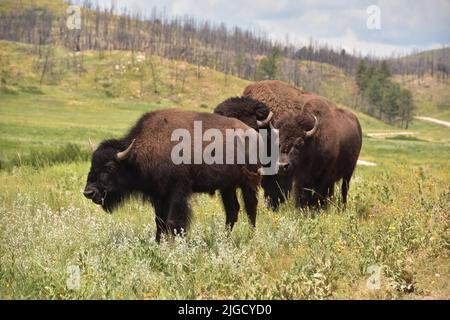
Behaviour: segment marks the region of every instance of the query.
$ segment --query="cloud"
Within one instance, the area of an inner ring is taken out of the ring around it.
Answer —
[[[327,42],[334,46],[341,46],[350,51],[356,51],[378,55],[389,55],[391,51],[404,52],[413,48],[424,49],[438,47],[444,44],[450,44],[450,1],[446,0],[350,0],[344,1],[324,0],[174,0],[116,0],[118,7],[127,6],[149,12],[154,5],[160,10],[164,9],[169,16],[177,15],[182,16],[189,15],[197,18],[210,20],[217,23],[224,22],[230,27],[235,25],[246,28],[263,32],[275,39],[284,40],[288,34],[290,40],[300,43],[306,43],[312,38],[321,42]],[[380,8],[381,16],[381,30],[369,30],[366,25],[368,15],[365,10],[371,5],[376,5]],[[99,0],[100,4],[109,5],[110,0]]]

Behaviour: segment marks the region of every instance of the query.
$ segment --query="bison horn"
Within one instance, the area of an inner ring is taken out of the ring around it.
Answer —
[[[89,143],[89,144],[92,150],[92,152],[95,152],[96,148],[97,150],[97,145],[92,142],[90,138],[88,139]]]
[[[263,121],[257,120],[257,124],[259,128],[266,127],[270,122],[273,116],[273,112],[270,112],[266,119],[262,120]]]
[[[310,130],[306,132],[305,137],[306,139],[307,137],[307,139],[312,137],[317,132],[319,124],[319,121],[315,115],[311,115],[314,117],[315,121],[314,127]]]
[[[120,161],[124,160],[128,157],[131,150],[135,141],[135,139],[134,138],[126,150],[119,152],[116,154],[116,158]]]

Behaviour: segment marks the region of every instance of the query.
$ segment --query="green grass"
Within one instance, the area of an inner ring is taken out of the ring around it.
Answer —
[[[187,237],[155,244],[154,209],[138,199],[132,199],[110,216],[82,196],[88,170],[90,153],[87,141],[121,136],[143,112],[175,106],[193,110],[209,111],[224,98],[239,94],[247,82],[230,77],[225,87],[224,75],[205,69],[200,80],[195,76],[195,67],[187,65],[189,80],[183,90],[171,89],[171,68],[182,63],[161,60],[159,72],[162,86],[158,95],[148,90],[141,96],[129,95],[139,86],[131,74],[117,75],[118,83],[123,87],[117,97],[108,97],[101,85],[95,86],[94,73],[106,75],[118,60],[128,61],[128,54],[115,53],[102,60],[90,53],[84,53],[86,73],[80,76],[68,69],[58,84],[45,83],[40,88],[36,72],[31,67],[36,56],[25,46],[3,42],[2,54],[7,53],[12,75],[7,87],[12,91],[0,93],[0,299],[129,299],[206,298],[295,299],[371,298],[383,299],[448,298],[450,293],[449,268],[449,171],[450,132],[448,128],[423,122],[413,122],[408,130],[415,132],[414,137],[364,138],[361,158],[378,164],[374,167],[357,167],[351,186],[347,210],[339,210],[338,203],[318,212],[298,210],[289,202],[276,213],[271,212],[260,198],[256,231],[252,233],[243,211],[230,237],[224,229],[225,216],[218,196],[197,195],[192,198],[193,222]],[[359,113],[364,133],[400,130]],[[381,290],[369,290],[366,285],[368,268],[373,265],[382,267]],[[73,291],[66,286],[69,266],[78,266],[81,272],[81,288]],[[16,59],[22,59],[23,69]]]
[[[1,172],[0,220],[0,247],[1,251],[0,294],[1,298],[48,298],[53,299],[94,298],[295,298],[410,298],[426,296],[443,297],[448,293],[448,260],[447,256],[449,211],[448,190],[441,187],[449,180],[434,175],[432,170],[395,165],[371,168],[358,168],[352,185],[349,208],[343,212],[333,207],[311,218],[287,204],[277,213],[272,213],[260,203],[256,230],[253,235],[243,213],[231,236],[227,237],[224,227],[224,214],[217,196],[195,196],[193,200],[194,218],[188,237],[159,245],[153,241],[155,232],[153,210],[136,199],[127,203],[114,215],[107,215],[81,196],[89,163],[80,162],[36,169],[24,166],[11,173]],[[364,288],[368,268],[371,264],[383,267],[382,290],[372,291]],[[81,290],[70,290],[66,287],[67,267],[75,264],[81,268]],[[435,273],[442,273],[442,278],[435,277]],[[425,266],[425,272],[419,270]]]

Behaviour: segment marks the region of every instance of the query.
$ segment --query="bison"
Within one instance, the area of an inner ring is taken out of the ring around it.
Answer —
[[[207,164],[203,162],[199,164],[173,163],[171,155],[174,147],[179,141],[172,141],[172,133],[179,128],[190,134],[194,133],[194,122],[201,121],[203,130],[213,128],[224,134],[227,129],[240,129],[257,135],[257,132],[238,120],[208,113],[201,113],[172,109],[145,113],[123,138],[103,141],[93,153],[91,165],[83,195],[102,207],[105,211],[110,212],[131,195],[135,194],[142,195],[144,200],[149,200],[155,209],[156,241],[160,241],[162,233],[179,234],[186,231],[191,213],[188,201],[192,193],[209,193],[213,195],[216,190],[220,191],[226,215],[226,224],[231,230],[237,220],[239,209],[239,203],[236,196],[236,189],[241,188],[246,211],[252,227],[256,224],[257,190],[260,179],[258,172],[258,165],[246,162],[242,164]],[[245,151],[248,160],[248,147]]]
[[[362,145],[362,133],[358,118],[351,112],[338,107],[331,102],[321,97],[316,97],[311,99],[304,105],[302,113],[288,113],[279,118],[274,124],[280,133],[280,174],[286,174],[294,177],[296,189],[296,205],[300,207],[320,205],[326,205],[328,198],[333,196],[335,183],[342,179],[342,202],[345,207],[350,182]]]
[[[325,198],[332,196],[334,189],[334,183],[339,179],[343,178],[342,196],[345,204],[350,180],[361,148],[361,129],[357,118],[352,113],[338,107],[333,103],[324,98],[298,89],[281,81],[269,80],[254,83],[246,87],[242,97],[229,99],[220,104],[215,110],[216,113],[239,119],[256,129],[268,127],[269,122],[274,123],[275,127],[280,130],[280,137],[281,165],[279,174],[272,176],[263,176],[261,184],[264,190],[264,194],[269,204],[275,211],[280,203],[285,201],[292,187],[292,183],[295,177],[297,193],[297,205],[302,206],[315,204],[319,202],[326,204]]]
[[[244,90],[242,97],[231,98],[223,102],[217,106],[214,112],[225,116],[237,118],[248,125],[257,130],[260,128],[268,129],[270,121],[276,121],[279,117],[287,112],[301,112],[305,92],[289,84],[276,80],[265,80],[248,85]],[[291,175],[268,175],[262,177],[261,185],[264,191],[264,196],[269,205],[273,210],[277,210],[280,204],[284,202],[288,198],[292,185],[293,179]],[[265,151],[270,155],[270,150]],[[270,134],[268,144],[270,146]]]
[[[274,114],[265,103],[246,97],[234,97],[226,100],[221,103],[214,109],[214,113],[221,115],[238,119],[246,124],[256,130],[268,128]],[[284,202],[287,197],[292,186],[292,177],[288,175],[264,175],[261,181],[261,185],[264,191],[264,196],[271,208],[275,210],[277,209],[280,203]],[[269,147],[271,144],[271,131],[269,130],[266,143],[266,153],[270,158],[271,154],[271,151]]]

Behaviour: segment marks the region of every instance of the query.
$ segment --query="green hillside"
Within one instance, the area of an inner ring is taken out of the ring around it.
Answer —
[[[434,71],[438,72],[437,65],[445,66],[447,69],[450,68],[450,46],[443,46],[442,48],[434,49],[427,50],[419,52],[415,52],[406,56],[398,58],[391,59],[391,62],[394,62],[394,68],[398,69],[400,67],[404,72],[406,68],[413,72],[420,68],[423,70],[428,70],[424,73],[429,73],[432,65],[434,65]],[[400,74],[403,73],[402,70],[398,70]]]
[[[144,112],[161,108],[177,107],[193,110],[209,112],[219,103],[229,97],[239,95],[249,82],[202,67],[198,68],[183,62],[171,61],[158,57],[148,57],[146,61],[141,60],[143,55],[138,53],[133,56],[126,52],[108,52],[102,58],[91,52],[84,52],[74,55],[60,48],[54,50],[50,67],[40,86],[44,58],[40,58],[33,47],[28,45],[0,41],[0,56],[2,75],[0,118],[0,141],[1,149],[0,158],[2,162],[8,162],[13,158],[17,160],[17,153],[29,154],[37,150],[49,151],[53,146],[62,146],[68,143],[76,144],[85,147],[88,138],[97,140],[120,135]],[[153,72],[149,65],[153,64]]]
[[[82,196],[91,154],[87,141],[121,136],[144,111],[174,107],[209,112],[222,100],[240,94],[248,81],[178,61],[170,61],[159,57],[121,51],[72,53],[60,47],[39,53],[34,46],[1,41],[0,138],[0,299],[7,299],[265,299],[325,299],[340,298],[413,299],[448,298],[450,290],[448,274],[449,168],[450,129],[432,124],[414,121],[408,130],[414,132],[413,136],[395,135],[401,130],[363,114],[358,114],[364,133],[361,159],[377,163],[372,167],[358,166],[351,184],[347,209],[341,210],[337,196],[327,210],[297,210],[291,200],[275,213],[266,208],[260,192],[256,230],[253,234],[243,214],[230,236],[224,228],[224,215],[219,196],[197,195],[191,200],[194,213],[191,230],[187,237],[155,244],[154,210],[139,199],[132,199],[112,215],[107,215]],[[316,88],[320,93],[348,108],[345,102],[353,80],[338,69],[327,65],[303,63],[304,72],[319,82],[304,82],[306,89]],[[78,266],[81,271],[81,288],[75,291],[66,286],[67,272],[69,266]],[[373,265],[381,267],[381,287],[377,291],[367,288],[368,270]],[[375,138],[366,135],[375,132],[395,132],[390,136]]]
[[[419,79],[415,76],[396,76],[396,80],[403,86],[410,90],[413,94],[414,100],[417,107],[416,114],[422,116],[428,116],[443,120],[450,121],[450,82],[439,81],[434,77],[428,75]]]

